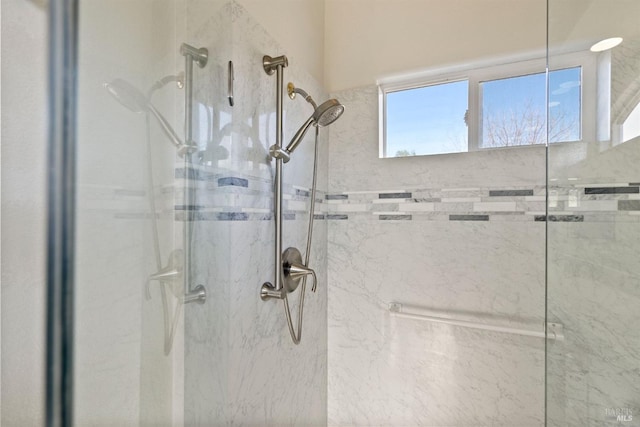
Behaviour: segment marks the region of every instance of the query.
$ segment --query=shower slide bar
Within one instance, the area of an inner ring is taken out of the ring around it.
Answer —
[[[189,172],[193,167],[192,154],[197,151],[197,145],[193,139],[193,64],[196,63],[201,69],[208,63],[208,50],[204,48],[196,48],[184,42],[180,48],[180,53],[185,57],[185,135],[184,148],[178,151],[179,155],[184,155],[184,167],[186,179],[184,181],[184,204],[188,209],[195,204],[195,187],[190,183]],[[188,216],[183,223],[184,259],[183,280],[184,289],[183,304],[195,302],[203,305],[206,300],[206,290],[203,285],[191,286],[191,265],[192,261],[191,248],[193,240],[193,225],[191,220]]]
[[[540,331],[502,326],[498,325],[494,325],[466,320],[461,320],[448,317],[436,316],[428,310],[424,308],[412,306],[405,306],[401,303],[393,302],[389,304],[388,309],[391,315],[396,317],[427,321],[434,323],[438,323],[470,328],[511,334],[542,338],[547,338],[551,340],[564,341],[563,328],[562,324],[550,322],[546,324],[546,333],[544,330]]]

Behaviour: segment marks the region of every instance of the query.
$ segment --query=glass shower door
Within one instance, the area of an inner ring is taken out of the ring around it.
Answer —
[[[547,341],[546,385],[546,418],[548,426],[640,426],[640,222],[640,52],[640,2],[627,0],[611,2],[606,0],[584,1],[549,0],[549,69],[580,67],[580,75],[558,81],[549,78],[549,135],[577,123],[581,129],[579,141],[551,143],[548,150],[548,191],[547,314],[548,322],[556,322],[564,326],[564,341]],[[580,107],[566,101],[571,92],[580,95]]]
[[[178,160],[175,149],[161,125],[161,116],[177,135],[182,135],[184,91],[180,89],[184,60],[179,51],[183,29],[183,2],[169,0],[107,1],[80,0],[79,7],[76,221],[73,417],[76,425],[158,426],[179,423],[181,418],[182,338],[178,291],[182,284],[149,280],[151,275],[178,262],[175,256],[181,247],[180,228],[174,221],[175,168]],[[172,343],[170,334],[177,329]]]

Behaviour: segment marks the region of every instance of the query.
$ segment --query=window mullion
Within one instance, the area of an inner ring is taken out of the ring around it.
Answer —
[[[468,130],[468,151],[478,151],[480,146],[481,118],[481,110],[480,106],[481,98],[479,80],[476,75],[469,75],[468,80],[469,93],[467,118]]]

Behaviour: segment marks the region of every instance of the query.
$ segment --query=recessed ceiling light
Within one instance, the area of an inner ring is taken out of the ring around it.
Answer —
[[[615,47],[619,45],[624,39],[620,37],[614,37],[612,38],[604,39],[591,46],[590,50],[593,52],[599,52],[607,50]]]

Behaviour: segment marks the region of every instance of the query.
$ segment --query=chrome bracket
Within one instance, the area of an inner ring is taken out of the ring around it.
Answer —
[[[276,70],[278,66],[282,66],[283,68],[288,66],[288,58],[284,55],[276,57],[272,57],[268,55],[263,55],[263,67],[267,75],[273,75]]]
[[[282,159],[284,163],[287,163],[290,159],[290,155],[286,150],[281,147],[276,145],[272,145],[269,150],[269,153],[273,159]]]
[[[196,302],[200,304],[204,304],[206,300],[206,290],[203,285],[198,285],[186,294],[184,296],[182,300],[183,304],[187,304],[189,303]]]
[[[186,154],[191,154],[198,151],[198,147],[192,143],[185,143],[181,145],[180,145],[177,150],[178,155],[182,158]]]
[[[260,296],[263,301],[266,301],[272,299],[284,299],[285,295],[284,288],[277,291],[275,287],[270,282],[266,282],[261,286]]]
[[[180,48],[180,53],[184,56],[191,56],[192,61],[196,62],[199,67],[202,68],[207,65],[208,59],[208,52],[207,48],[196,48],[188,44],[183,43]]]

